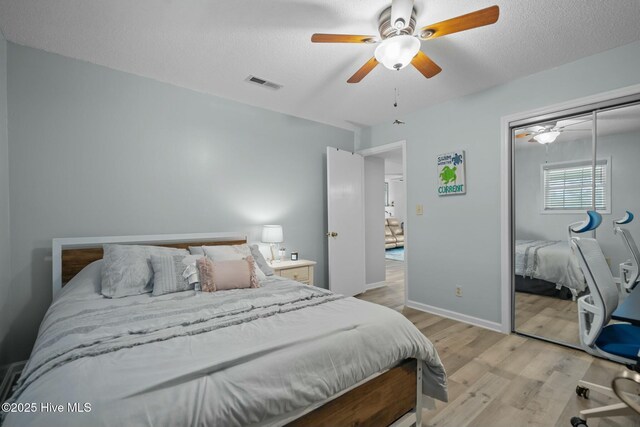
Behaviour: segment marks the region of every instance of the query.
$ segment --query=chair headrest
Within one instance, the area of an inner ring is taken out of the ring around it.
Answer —
[[[617,220],[614,220],[614,224],[622,225],[623,224],[627,224],[633,221],[634,217],[633,213],[629,212],[631,211],[626,211],[625,215],[621,218]]]
[[[587,219],[583,221],[571,224],[569,227],[570,231],[576,233],[582,233],[594,230],[600,225],[602,221],[602,217],[599,213],[595,211],[589,210],[587,213]]]

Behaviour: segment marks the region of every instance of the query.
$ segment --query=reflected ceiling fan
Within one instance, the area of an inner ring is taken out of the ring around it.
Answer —
[[[561,121],[552,122],[544,125],[537,125],[525,128],[523,132],[515,135],[516,138],[532,137],[527,141],[531,143],[549,144],[555,142],[555,141],[561,133],[568,131],[581,132],[590,131],[585,129],[566,129],[569,127],[590,121],[588,120],[563,120],[562,122],[567,124],[560,125]]]
[[[317,33],[312,35],[311,41],[315,43],[353,43],[378,44],[374,56],[361,67],[354,75],[349,78],[348,83],[358,83],[380,63],[390,70],[399,70],[404,68],[410,63],[428,79],[440,73],[441,68],[420,50],[421,45],[420,40],[429,40],[455,33],[496,23],[499,16],[499,7],[496,5],[451,19],[423,27],[414,34],[416,23],[416,11],[413,5],[413,0],[393,0],[392,5],[384,10],[379,17],[379,36],[339,34],[327,34]]]

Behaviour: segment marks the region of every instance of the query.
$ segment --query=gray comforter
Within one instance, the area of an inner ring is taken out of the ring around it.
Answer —
[[[586,282],[577,260],[567,241],[521,240],[516,240],[515,253],[515,274],[525,277],[529,277],[544,280],[555,284],[558,288],[564,286],[570,289],[577,295],[586,289]]]
[[[282,279],[272,279],[262,283],[262,288],[208,293],[182,292],[156,297],[148,294],[117,299],[104,299],[90,283],[72,283],[52,305],[44,319],[31,357],[11,401],[19,403],[36,403],[38,411],[5,414],[4,426],[145,425],[151,426],[280,424],[304,410],[407,358],[416,358],[424,362],[424,394],[446,401],[446,375],[433,345],[402,315],[385,307],[337,295],[325,290]],[[42,403],[63,404],[62,414],[43,411]],[[86,408],[85,403],[90,404],[90,412],[69,413],[69,403]]]

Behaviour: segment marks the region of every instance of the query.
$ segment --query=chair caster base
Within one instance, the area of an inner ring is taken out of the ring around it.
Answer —
[[[588,427],[587,423],[586,425],[586,420],[584,420],[578,417],[572,417],[570,421],[572,426],[573,427]]]
[[[575,390],[576,394],[580,397],[587,399],[589,398],[589,394],[590,392],[589,388],[588,388],[578,385]]]

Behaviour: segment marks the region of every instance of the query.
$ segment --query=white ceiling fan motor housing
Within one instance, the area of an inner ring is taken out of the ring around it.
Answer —
[[[391,8],[391,26],[397,30],[401,30],[405,28],[409,25],[411,19],[413,8],[413,0],[393,0]]]

